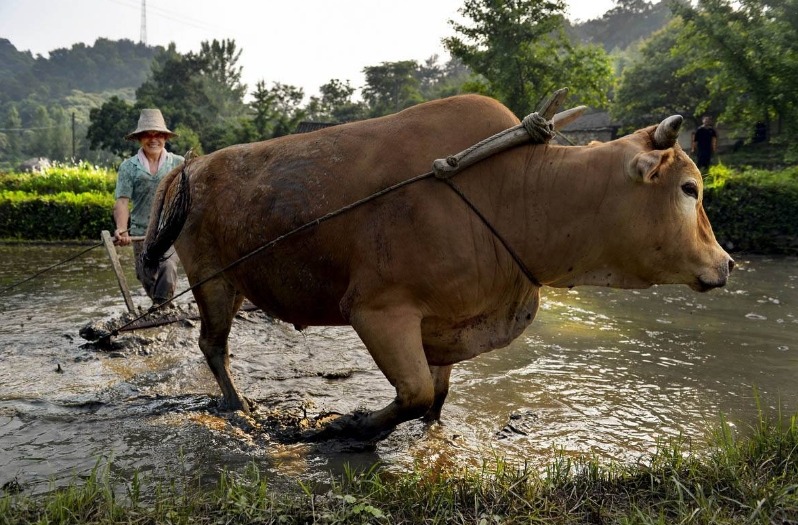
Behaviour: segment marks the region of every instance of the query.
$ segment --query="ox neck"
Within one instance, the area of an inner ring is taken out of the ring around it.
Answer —
[[[624,274],[619,265],[620,260],[610,256],[617,233],[614,210],[623,205],[620,188],[626,176],[623,172],[624,160],[614,148],[602,146],[592,147],[532,146],[518,151],[523,157],[516,160],[523,166],[520,187],[516,184],[509,184],[503,195],[505,202],[513,202],[522,226],[507,224],[497,226],[501,232],[508,230],[518,232],[507,240],[518,252],[525,265],[540,283],[555,287],[569,287],[584,285],[641,288],[649,285]]]

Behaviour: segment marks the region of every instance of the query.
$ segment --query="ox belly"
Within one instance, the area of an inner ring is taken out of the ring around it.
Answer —
[[[505,347],[518,337],[533,321],[539,306],[539,288],[527,287],[525,292],[513,300],[505,300],[494,308],[463,321],[456,322],[432,316],[423,318],[421,326],[425,353],[430,365],[442,366],[455,364],[492,350]]]

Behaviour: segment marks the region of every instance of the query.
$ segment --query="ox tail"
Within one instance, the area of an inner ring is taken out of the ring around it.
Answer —
[[[191,204],[191,195],[188,170],[190,161],[186,160],[182,166],[169,173],[159,185],[152,206],[150,220],[141,255],[141,259],[145,271],[154,273],[163,257],[179,236],[185,223]]]

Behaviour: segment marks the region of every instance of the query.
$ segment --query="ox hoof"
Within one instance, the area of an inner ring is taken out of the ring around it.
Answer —
[[[255,405],[253,402],[242,396],[234,399],[223,398],[219,403],[219,408],[224,411],[232,412],[239,411],[239,410],[248,415],[250,415]]]
[[[365,442],[373,442],[382,440],[386,437],[393,431],[393,427],[389,428],[383,428],[370,424],[368,413],[361,412],[342,416],[326,424],[321,428],[317,430],[309,432],[304,438],[308,441],[349,440]]]

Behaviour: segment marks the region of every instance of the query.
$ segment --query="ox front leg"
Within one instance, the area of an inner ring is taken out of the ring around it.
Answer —
[[[249,414],[250,408],[246,400],[238,391],[233,381],[230,369],[230,358],[228,346],[228,339],[234,316],[243,301],[243,297],[237,296],[230,290],[223,286],[212,287],[204,284],[199,291],[195,291],[195,296],[200,311],[201,323],[199,345],[214,376],[223,394],[223,408],[232,411],[241,410]]]
[[[407,307],[396,307],[387,309],[372,310],[358,309],[352,311],[350,321],[379,368],[396,390],[396,399],[385,408],[360,416],[345,416],[334,422],[321,432],[320,437],[350,437],[360,439],[378,438],[387,435],[400,423],[423,416],[432,406],[434,398],[434,384],[423,348],[420,326],[421,315],[415,310]]]

